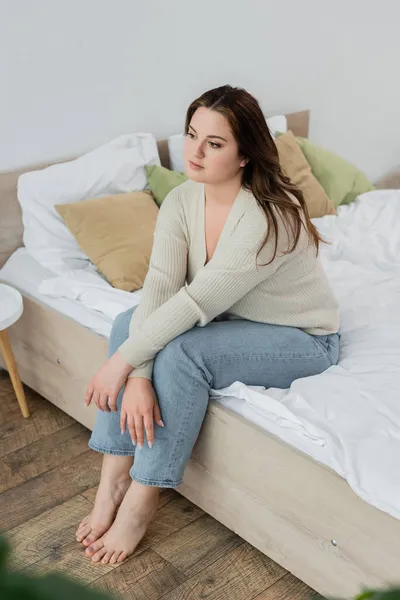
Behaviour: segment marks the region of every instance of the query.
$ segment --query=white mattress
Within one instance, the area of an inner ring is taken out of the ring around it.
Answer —
[[[213,392],[213,399],[331,468],[346,479],[355,492],[368,503],[400,519],[400,384],[400,191],[379,191],[362,195],[354,204],[340,209],[338,216],[328,216],[314,221],[320,231],[332,244],[321,248],[321,257],[341,307],[341,350],[339,364],[320,375],[295,381],[289,390],[268,389],[246,386],[238,382],[226,389]],[[140,293],[132,294],[115,290],[92,271],[74,271],[56,277],[36,263],[24,249],[19,249],[0,272],[1,278],[104,336],[108,337],[114,315],[139,302]]]

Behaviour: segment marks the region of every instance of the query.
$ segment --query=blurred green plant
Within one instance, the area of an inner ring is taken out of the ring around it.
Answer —
[[[9,546],[5,538],[0,536],[0,600],[111,600],[111,597],[98,591],[85,587],[81,584],[70,579],[62,575],[54,574],[50,574],[43,576],[36,576],[21,572],[11,570],[7,566],[7,561],[10,551]]]
[[[375,591],[373,590],[364,592],[358,596],[357,596],[355,600],[400,600],[400,588],[391,588],[393,589]]]

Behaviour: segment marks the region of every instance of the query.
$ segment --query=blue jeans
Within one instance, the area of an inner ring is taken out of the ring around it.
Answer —
[[[133,445],[129,433],[121,434],[119,416],[124,388],[120,392],[117,402],[118,412],[97,411],[96,423],[89,442],[89,447],[104,454],[136,456],[130,472],[131,478],[142,484],[167,488],[174,488],[182,484],[184,471],[201,428],[208,406],[210,388],[221,389],[237,381],[257,386],[288,388],[295,379],[318,374],[337,363],[339,354],[339,334],[313,336],[297,328],[259,323],[245,320],[213,321],[204,327],[195,327],[172,340],[155,358],[153,373],[153,382],[165,428],[154,424],[154,444],[151,450],[145,442],[141,449]],[[109,343],[109,356],[115,353],[128,336],[130,319],[134,308],[117,316],[114,322]]]

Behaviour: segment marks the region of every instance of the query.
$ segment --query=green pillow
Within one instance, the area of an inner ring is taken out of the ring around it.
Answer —
[[[296,139],[303,152],[307,161],[310,165],[313,174],[322,186],[330,199],[334,202],[336,207],[342,204],[348,204],[354,201],[358,195],[375,189],[373,185],[364,174],[349,162],[336,154],[322,147],[315,145],[306,138],[296,137]]]
[[[160,206],[169,192],[174,188],[188,180],[187,174],[176,171],[172,171],[164,167],[155,165],[147,165],[145,168],[150,188],[157,204]]]

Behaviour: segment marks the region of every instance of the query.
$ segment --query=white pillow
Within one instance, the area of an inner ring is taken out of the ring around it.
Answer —
[[[276,137],[276,132],[287,133],[287,117],[284,115],[277,115],[266,119],[266,121],[272,137]]]
[[[155,135],[139,133],[121,136],[102,146],[72,161],[50,166],[44,169],[23,173],[18,180],[18,198],[21,206],[24,229],[23,241],[30,254],[43,266],[58,274],[70,269],[90,267],[90,262],[53,206],[57,204],[71,203],[111,194],[143,190],[148,186],[144,165],[149,164],[161,165]]]
[[[184,166],[183,153],[185,136],[182,134],[176,134],[168,137],[168,144],[170,164],[171,169],[175,171],[184,172]],[[266,119],[271,135],[275,137],[278,131],[283,133],[287,133],[287,119],[285,115],[278,115]]]

